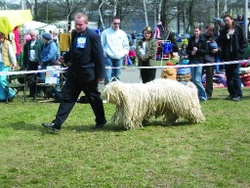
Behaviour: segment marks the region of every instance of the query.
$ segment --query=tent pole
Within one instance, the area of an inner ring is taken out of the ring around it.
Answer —
[[[248,11],[248,0],[245,0],[245,4],[244,15],[245,29],[245,33],[247,40],[248,38],[248,13],[247,15]]]

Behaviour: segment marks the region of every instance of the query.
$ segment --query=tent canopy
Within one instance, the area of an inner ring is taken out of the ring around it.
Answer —
[[[19,26],[33,19],[30,10],[0,10],[0,31],[4,33],[6,36],[7,37],[10,32],[17,26]]]
[[[23,24],[23,26],[24,32],[28,32],[30,30],[34,30],[38,29],[42,27],[44,27],[48,24],[47,23],[36,21],[29,21]]]
[[[29,21],[24,24],[23,25],[24,32],[28,32],[30,30],[42,30],[46,32],[49,32],[49,30],[54,31],[58,28],[57,27],[53,25],[42,22],[36,21]]]

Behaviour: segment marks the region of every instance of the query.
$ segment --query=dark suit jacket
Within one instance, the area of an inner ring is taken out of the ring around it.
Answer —
[[[81,74],[84,78],[85,81],[92,81],[97,79],[98,78],[104,78],[104,57],[100,39],[100,36],[95,32],[87,28],[81,33],[76,33],[76,31],[72,31],[72,38],[70,46],[70,50],[64,55],[64,59],[71,62],[71,66],[68,68],[75,74]],[[86,39],[86,44],[85,48],[80,48],[76,47],[76,41],[78,37],[85,37]]]

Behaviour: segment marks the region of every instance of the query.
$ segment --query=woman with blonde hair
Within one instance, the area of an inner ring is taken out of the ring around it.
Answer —
[[[147,26],[143,29],[142,34],[143,32],[143,39],[138,41],[137,40],[136,51],[138,62],[138,66],[155,66],[156,64],[156,60],[157,44],[156,39],[153,38],[153,34],[152,29],[148,26]],[[156,68],[141,68],[140,71],[141,78],[143,83],[146,83],[155,79],[156,72]]]
[[[17,61],[15,52],[13,47],[10,41],[8,41],[3,32],[0,32],[0,71],[3,72],[7,72],[10,70],[11,66],[17,67]],[[7,74],[5,75],[1,75],[0,78],[0,100],[12,99],[15,95],[16,93],[13,89],[9,88],[7,89],[8,82],[7,79]]]

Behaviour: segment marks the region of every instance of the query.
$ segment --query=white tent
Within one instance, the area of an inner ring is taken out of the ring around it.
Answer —
[[[26,32],[30,30],[40,29],[38,28],[43,27],[47,25],[46,23],[35,21],[30,21],[25,23],[24,22],[23,27],[24,31]]]
[[[52,31],[53,32],[57,31],[57,27],[53,25],[49,25],[51,24],[47,25],[41,28],[38,28],[44,30],[46,32]]]
[[[45,32],[49,32],[49,30],[53,31],[57,29],[57,27],[53,25],[48,24],[43,22],[35,21],[31,21],[27,22],[24,24],[23,25],[24,32],[27,32],[31,30],[44,30]]]

